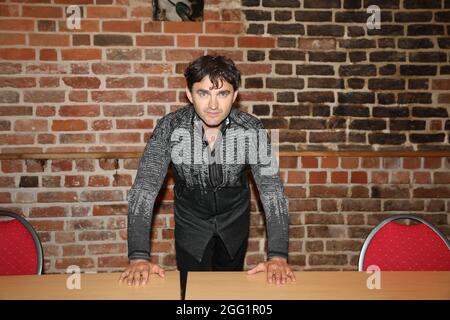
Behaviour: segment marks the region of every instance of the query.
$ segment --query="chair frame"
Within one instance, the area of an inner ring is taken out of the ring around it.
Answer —
[[[421,217],[411,214],[400,214],[386,219],[379,223],[370,233],[367,237],[362,247],[361,252],[359,258],[358,267],[358,271],[362,272],[364,267],[364,260],[366,253],[371,241],[378,232],[381,229],[387,224],[396,220],[401,220],[405,219],[414,220],[422,223],[426,225],[432,229],[441,239],[446,245],[450,251],[450,242],[444,234],[435,226]]]
[[[33,239],[35,245],[37,256],[37,264],[36,273],[37,275],[41,275],[43,270],[43,250],[41,242],[36,231],[30,223],[24,218],[16,213],[4,210],[0,210],[0,218],[3,217],[9,217],[20,221],[30,233]]]

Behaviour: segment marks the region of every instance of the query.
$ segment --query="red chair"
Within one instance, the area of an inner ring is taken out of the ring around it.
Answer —
[[[364,243],[360,254],[358,268],[359,271],[366,271],[369,266],[374,265],[380,268],[381,271],[450,271],[450,241],[436,227],[422,218],[414,215],[398,215],[386,219],[376,226],[368,236]],[[409,219],[420,223],[411,225],[404,225],[394,222],[402,219]]]
[[[40,240],[35,230],[29,222],[19,215],[8,211],[0,210],[0,275],[24,275],[41,274],[43,266],[43,252]]]

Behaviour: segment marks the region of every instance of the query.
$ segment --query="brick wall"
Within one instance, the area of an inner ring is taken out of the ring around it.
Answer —
[[[233,58],[243,73],[243,84],[239,98],[239,107],[260,117],[268,129],[279,129],[283,151],[324,150],[419,150],[449,151],[450,134],[450,0],[409,1],[323,0],[205,0],[205,22],[183,23],[151,21],[151,1],[103,0],[44,0],[29,2],[11,0],[0,2],[0,148],[2,157],[9,153],[141,152],[158,118],[185,104],[183,69],[192,58],[208,53],[221,53]],[[282,175],[290,201],[291,223],[290,260],[300,270],[354,270],[362,241],[377,222],[390,214],[409,212],[424,215],[450,236],[450,158],[447,154],[439,157],[281,157]],[[39,231],[45,250],[45,272],[61,272],[72,263],[88,270],[116,270],[126,265],[126,194],[135,176],[138,158],[105,159],[2,160],[0,164],[0,206],[24,214]],[[172,175],[170,173],[159,196],[152,238],[153,259],[168,268],[175,268],[173,241]],[[264,257],[265,237],[261,206],[253,194],[251,238],[246,262],[249,267]],[[70,4],[79,4],[82,10],[81,30],[72,31],[66,28],[65,11]],[[368,30],[366,8],[374,3],[381,7],[381,30]]]

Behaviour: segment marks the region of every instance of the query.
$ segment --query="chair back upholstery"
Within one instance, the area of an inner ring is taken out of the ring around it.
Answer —
[[[381,271],[450,271],[450,243],[446,237],[432,224],[420,217],[413,215],[398,215],[384,220],[372,230],[363,245],[360,256],[358,267],[359,271],[365,271],[369,266],[374,265],[380,268]],[[401,219],[412,219],[420,224],[404,225],[394,222]]]
[[[36,232],[30,223],[18,214],[0,209],[0,275],[24,275],[41,274],[43,266],[43,252],[40,240]]]

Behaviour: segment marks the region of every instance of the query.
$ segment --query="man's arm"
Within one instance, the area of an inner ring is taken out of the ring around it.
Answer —
[[[256,152],[259,156],[259,151],[263,150],[267,155],[266,159],[271,161],[262,161],[258,158],[256,163],[251,164],[251,169],[258,189],[265,213],[268,242],[268,261],[259,263],[256,267],[247,272],[253,274],[260,272],[266,272],[267,283],[285,284],[288,280],[295,281],[295,276],[291,268],[287,262],[289,235],[288,237],[289,225],[288,202],[279,174],[279,167],[271,146],[270,138],[265,131],[261,122],[256,118],[256,128],[262,130],[263,136],[267,139],[259,139],[256,149],[255,147],[249,152]]]
[[[165,178],[170,160],[170,121],[166,118],[162,118],[158,123],[155,128],[152,136],[149,140],[142,156],[134,183],[128,194],[128,256],[130,260],[141,259],[150,260],[150,235],[151,225],[154,203]]]
[[[259,149],[263,143],[270,156],[271,162],[262,163],[258,157],[257,163],[251,164],[251,169],[258,189],[265,213],[268,242],[268,259],[276,256],[287,259],[288,255],[289,227],[288,200],[285,194],[283,186],[279,176],[279,171],[275,156],[272,152],[270,138],[266,133],[266,141],[258,141]],[[258,119],[257,126],[259,130],[265,130],[262,124]]]

